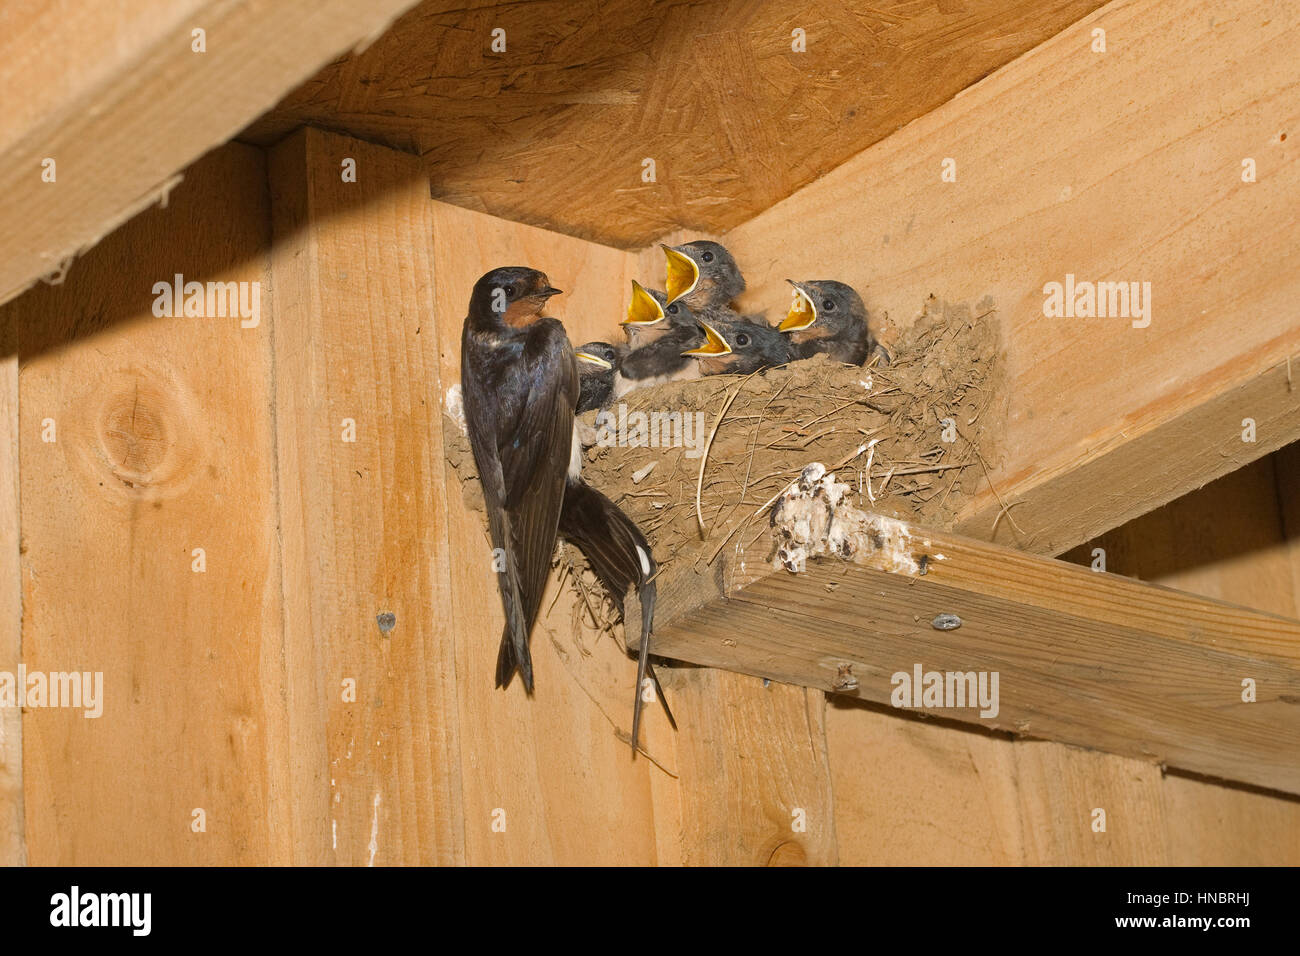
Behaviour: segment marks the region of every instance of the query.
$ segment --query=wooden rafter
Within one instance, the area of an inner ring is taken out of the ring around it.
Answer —
[[[36,2],[6,3],[0,47],[0,176],[9,187],[0,192],[0,303],[8,300],[42,277],[60,281],[72,259],[138,211],[165,201],[181,170],[212,148],[228,140],[331,57],[378,33],[414,0],[236,3],[219,0],[130,0],[104,5],[85,0],[55,4]]]

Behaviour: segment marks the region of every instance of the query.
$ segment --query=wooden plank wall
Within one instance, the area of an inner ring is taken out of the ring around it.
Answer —
[[[647,711],[646,747],[664,769],[627,751],[634,664],[611,639],[585,646],[573,636],[574,597],[552,592],[535,638],[537,696],[491,687],[501,617],[482,515],[468,508],[442,453],[441,397],[458,376],[459,328],[471,283],[491,265],[520,261],[541,265],[568,294],[555,303],[575,339],[612,328],[622,307],[633,255],[432,202],[412,156],[308,130],[270,152],[229,145],[190,169],[165,209],[151,209],[95,247],[64,286],[37,288],[0,310],[9,391],[1,394],[20,461],[0,458],[0,476],[23,485],[0,497],[7,542],[0,670],[102,670],[105,682],[103,717],[46,708],[26,713],[0,711],[0,860],[39,863],[827,863],[837,859],[821,696],[734,675],[692,670],[670,677],[674,706],[688,734],[672,734],[658,710]],[[261,283],[261,316],[255,329],[230,318],[152,316],[154,282],[187,279]],[[357,182],[340,177],[344,157],[357,160]],[[204,570],[193,571],[194,548],[204,548]],[[356,441],[344,439],[345,418],[355,422]],[[49,419],[57,440],[41,441]]]
[[[229,146],[198,163],[166,209],[152,209],[96,247],[62,286],[37,287],[2,311],[8,354],[20,354],[18,448],[21,503],[22,661],[30,671],[103,672],[102,716],[87,719],[81,709],[29,708],[22,718],[26,853],[33,864],[247,863],[286,860],[291,836],[276,817],[276,797],[290,781],[278,732],[283,723],[280,589],[273,476],[270,323],[243,329],[239,318],[153,317],[154,283],[183,274],[186,280],[257,283],[267,290],[268,226],[264,156],[256,149]]]
[[[563,591],[536,631],[537,696],[493,690],[490,676],[501,625],[482,516],[468,509],[441,452],[440,398],[457,376],[460,322],[469,286],[488,266],[514,260],[540,265],[567,294],[555,302],[575,341],[613,330],[637,256],[431,202],[413,158],[329,134],[305,132],[270,153],[229,145],[190,169],[167,209],[151,209],[97,247],[64,287],[37,289],[0,310],[9,373],[8,413],[19,434],[21,504],[8,499],[10,561],[22,581],[22,659],[31,669],[103,669],[106,715],[35,709],[23,716],[23,789],[16,790],[12,749],[0,750],[0,820],[21,821],[25,844],[0,822],[0,860],[40,863],[679,863],[1295,861],[1296,804],[1199,781],[1162,778],[1157,767],[1052,745],[1011,742],[856,708],[828,707],[821,695],[704,668],[673,671],[666,680],[682,729],[675,734],[649,709],[646,747],[670,774],[626,753],[632,663],[609,639],[582,646],[572,633],[573,597]],[[152,284],[180,271],[188,278],[263,282],[261,324],[247,330],[236,319],[152,317]],[[1090,832],[1092,806],[1108,809],[1107,834]],[[0,644],[0,670],[17,650],[14,630]],[[358,182],[341,181],[342,157],[357,159]],[[206,548],[206,571],[191,571],[195,547]],[[46,418],[57,423],[57,442],[40,441]],[[343,441],[343,418],[356,420],[356,442]],[[192,830],[193,809],[205,809],[206,831]],[[397,620],[385,637],[376,616],[387,611]],[[356,678],[356,700],[343,699],[346,679]],[[0,475],[14,479],[14,462],[0,458]]]

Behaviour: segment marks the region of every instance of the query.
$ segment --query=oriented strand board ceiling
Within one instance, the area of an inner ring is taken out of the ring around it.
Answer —
[[[880,0],[870,7],[850,0],[670,2],[639,0],[532,0],[503,4],[452,5],[430,1],[415,8],[365,51],[331,64],[248,130],[244,137],[265,145],[303,123],[321,126],[417,153],[427,162],[435,198],[626,248],[638,248],[677,228],[719,233],[755,215],[1097,8],[1100,0]],[[505,29],[506,53],[491,52],[492,32]],[[656,183],[641,181],[645,158],[655,159]],[[791,50],[796,29],[806,33],[806,53]],[[1087,56],[1088,36],[1080,34],[1080,56]]]

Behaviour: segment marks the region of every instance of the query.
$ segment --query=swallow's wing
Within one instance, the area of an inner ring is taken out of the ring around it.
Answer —
[[[528,631],[535,620],[550,569],[572,448],[575,409],[579,392],[579,377],[572,349],[561,325],[554,319],[542,319],[532,329],[518,369],[529,394],[515,422],[505,423],[498,444],[505,495],[504,506],[509,516],[512,547],[509,552],[515,562],[521,601]]]
[[[499,451],[502,422],[512,420],[526,396],[519,392],[517,377],[509,373],[520,360],[523,348],[515,343],[486,347],[474,338],[467,318],[462,340],[462,383],[467,429],[484,496],[492,545],[498,555],[506,555],[506,560],[499,564],[494,560],[506,621],[497,667],[496,681],[498,686],[506,686],[518,666],[528,689],[532,686],[531,662],[528,656],[529,622],[523,601],[517,562],[513,559],[514,539],[511,517],[506,508],[507,492]]]

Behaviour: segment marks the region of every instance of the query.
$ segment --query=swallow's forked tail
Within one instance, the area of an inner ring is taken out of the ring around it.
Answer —
[[[526,691],[531,695],[534,686],[533,671],[530,652],[526,640],[522,647],[522,654],[516,652],[516,642],[513,637],[510,626],[508,622],[504,629],[499,648],[495,679],[496,687],[501,688],[508,687],[516,671],[520,672]]]
[[[533,670],[528,641],[531,626],[520,597],[521,588],[513,565],[508,564],[504,571],[499,572],[503,577],[500,587],[506,619],[499,648],[495,679],[496,688],[508,687],[516,671],[520,672],[526,691],[531,695],[534,685]],[[504,541],[508,535],[508,530],[501,535]]]
[[[641,689],[646,676],[650,677],[671,725],[676,729],[676,723],[648,657],[657,589],[652,579],[657,569],[649,544],[635,524],[608,498],[582,480],[567,483],[559,526],[560,534],[580,548],[622,615],[625,596],[630,587],[637,587],[642,618],[632,736],[633,751],[638,747],[641,710]]]

